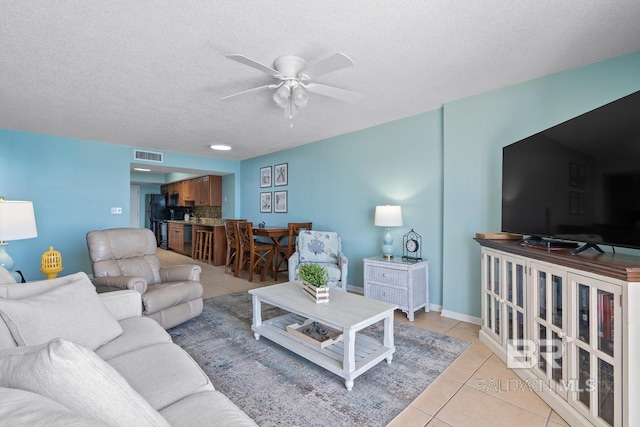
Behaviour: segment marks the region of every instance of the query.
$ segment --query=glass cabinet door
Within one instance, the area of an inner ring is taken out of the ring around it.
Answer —
[[[571,362],[571,377],[576,379],[576,387],[569,395],[570,403],[588,417],[597,421],[599,425],[612,426],[621,424],[621,365],[621,313],[620,304],[621,286],[574,274],[569,274],[569,281],[574,304],[571,308],[570,321],[570,335],[568,352]]]
[[[565,277],[567,273],[552,266],[539,263],[532,263],[532,287],[531,291],[533,315],[531,329],[531,338],[539,344],[536,354],[539,361],[533,370],[552,389],[566,400],[568,390],[571,386],[567,380],[568,376],[567,361],[565,351],[565,330],[567,321],[566,296],[567,291]]]
[[[500,272],[501,260],[500,255],[492,251],[487,250],[483,250],[482,255],[483,296],[483,301],[482,305],[483,309],[483,324],[484,330],[498,342],[502,344],[501,329],[502,314],[501,293],[501,287]]]
[[[503,299],[505,307],[505,337],[509,342],[514,343],[519,347],[527,337],[525,319],[526,285],[526,260],[508,256],[503,256],[502,261],[502,276],[504,283],[505,290]]]

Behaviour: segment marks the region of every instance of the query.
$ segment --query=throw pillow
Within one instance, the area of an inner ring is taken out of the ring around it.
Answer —
[[[4,284],[0,284],[0,298],[13,299],[17,299],[24,298],[48,292],[52,289],[79,281],[85,281],[92,284],[86,273],[82,272],[79,272],[49,280],[45,280],[33,281],[19,284],[17,287],[15,282]]]
[[[26,346],[0,351],[0,387],[16,388],[38,394],[56,401],[76,414],[96,420],[112,426],[169,426],[168,422],[141,397],[116,370],[101,359],[92,351],[63,339],[57,339],[39,346]]]
[[[36,345],[45,343],[54,338],[64,338],[93,350],[122,334],[122,328],[100,299],[93,285],[87,281],[77,281],[70,284],[53,289],[48,292],[16,300],[0,299],[0,315],[8,326],[14,339],[18,345]]]

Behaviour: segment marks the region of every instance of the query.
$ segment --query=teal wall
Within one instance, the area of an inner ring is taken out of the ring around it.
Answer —
[[[423,236],[424,257],[430,259],[430,295],[432,304],[441,305],[448,316],[471,319],[480,315],[479,284],[479,247],[472,239],[475,232],[500,231],[501,151],[503,146],[640,89],[640,51],[632,54],[448,103],[440,109],[367,129],[240,162],[165,152],[165,166],[223,173],[223,217],[243,217],[272,225],[284,225],[288,222],[312,221],[316,230],[335,230],[343,237],[345,254],[350,258],[349,286],[362,286],[362,257],[379,254],[383,230],[373,225],[374,207],[379,204],[401,204],[405,226],[392,229],[397,252],[401,251],[402,235],[413,228]],[[29,281],[39,279],[40,256],[51,244],[62,253],[66,274],[78,271],[90,272],[85,240],[86,231],[94,229],[129,226],[129,184],[142,178],[129,172],[134,147],[4,130],[0,130],[0,194],[8,199],[33,200],[39,234],[37,238],[9,243],[9,251]],[[289,213],[260,214],[258,205],[260,191],[288,190]],[[288,162],[290,183],[284,187],[259,188],[259,168]],[[156,192],[157,183],[141,181],[141,200],[147,192]],[[123,215],[110,215],[110,207],[123,207]]]
[[[29,200],[33,202],[38,232],[38,238],[9,242],[8,250],[15,262],[15,269],[22,270],[27,280],[38,280],[45,277],[39,272],[42,254],[52,245],[63,256],[64,274],[80,271],[91,272],[86,245],[85,236],[88,230],[129,226],[130,208],[130,165],[133,160],[133,147],[113,144],[43,135],[0,129],[0,195],[13,200]],[[165,151],[163,166],[194,169],[230,174],[240,174],[240,162],[206,157],[192,156]],[[160,185],[143,184],[141,188],[141,202],[146,192],[156,192]],[[123,207],[122,215],[111,215],[111,207]],[[144,202],[140,207],[143,220]]]
[[[363,258],[380,254],[384,229],[373,225],[375,205],[388,204],[401,204],[404,226],[391,229],[397,254],[402,255],[402,236],[412,228],[423,237],[423,257],[429,259],[431,264],[431,298],[433,303],[441,304],[441,240],[442,218],[441,214],[442,186],[442,118],[441,109],[412,117],[291,149],[247,160],[242,163],[242,196],[243,215],[255,222],[264,222],[268,225],[285,225],[289,222],[313,222],[313,229],[338,232],[343,239],[343,250],[349,261],[348,285],[363,287]],[[272,166],[280,163],[288,163],[288,186],[265,188],[259,188],[259,171],[261,167]],[[288,190],[288,213],[259,213],[259,192]]]
[[[501,189],[502,147],[631,93],[640,90],[640,51],[632,54],[601,62],[449,103],[444,106],[444,143],[443,260],[443,302],[446,311],[480,317],[480,246],[471,239],[477,232],[492,232],[501,230]]]

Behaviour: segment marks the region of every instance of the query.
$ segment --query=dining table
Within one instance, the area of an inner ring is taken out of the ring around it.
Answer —
[[[257,237],[262,237],[270,239],[274,246],[275,253],[273,259],[273,273],[275,278],[280,270],[281,264],[287,260],[287,256],[282,255],[287,253],[288,249],[288,242],[284,242],[285,238],[288,238],[289,234],[289,226],[272,226],[264,225],[264,226],[253,227],[253,234]]]

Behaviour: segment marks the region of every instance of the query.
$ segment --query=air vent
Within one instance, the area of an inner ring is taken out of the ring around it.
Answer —
[[[142,160],[159,163],[163,163],[163,154],[164,153],[139,150],[134,150],[134,160]]]

